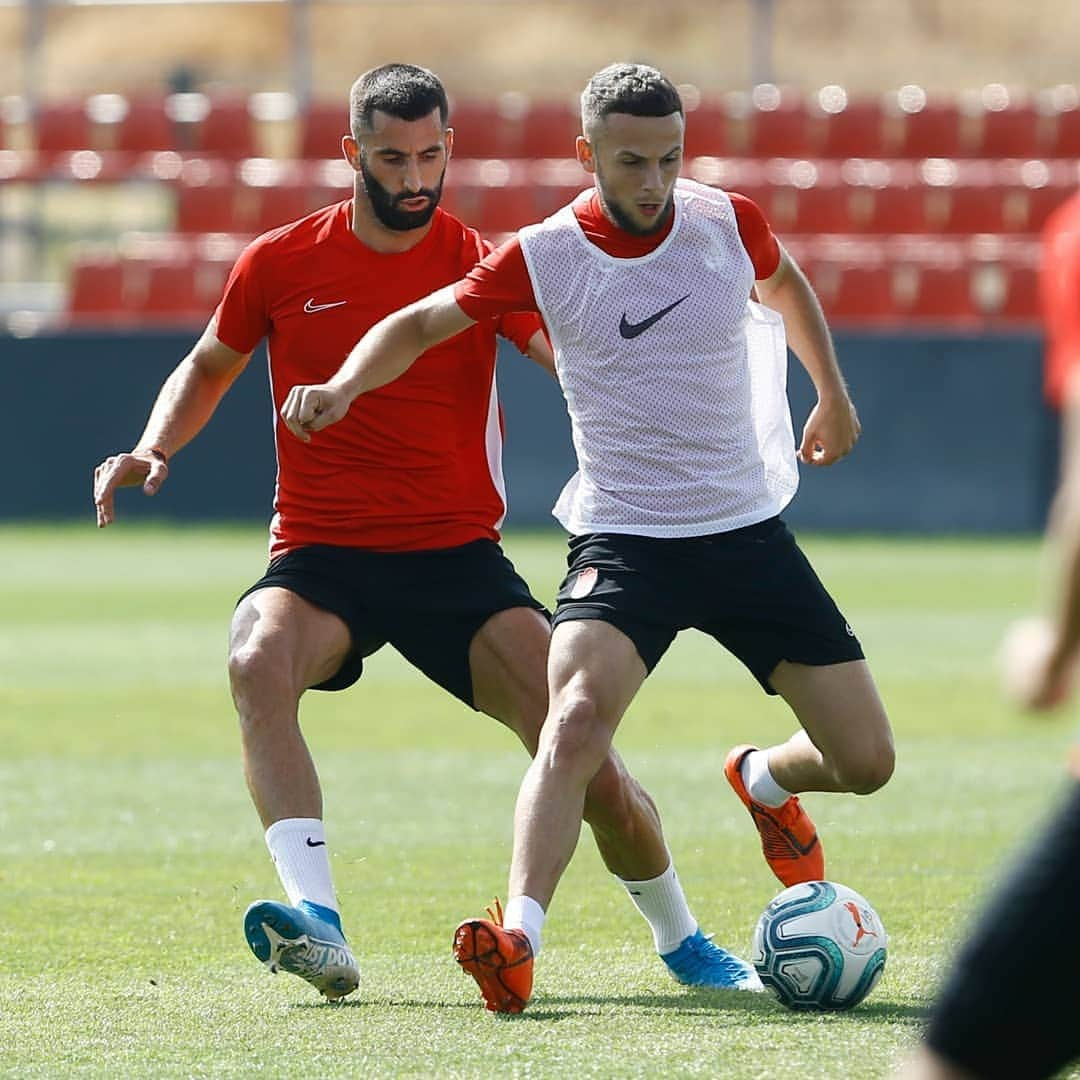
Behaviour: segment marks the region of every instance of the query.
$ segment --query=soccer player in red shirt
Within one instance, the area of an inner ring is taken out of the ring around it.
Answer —
[[[346,995],[359,983],[356,962],[344,936],[327,853],[319,780],[298,723],[298,703],[306,689],[341,690],[360,677],[364,658],[389,642],[438,685],[511,729],[534,754],[546,708],[547,618],[497,543],[505,506],[501,469],[501,425],[495,386],[496,332],[550,369],[552,356],[537,315],[509,313],[478,322],[429,353],[413,375],[369,396],[334,430],[300,442],[277,427],[277,476],[268,570],[240,599],[231,627],[229,674],[240,722],[245,775],[289,904],[258,901],[245,914],[246,939],[260,961],[304,977],[331,1000]],[[437,207],[452,141],[445,90],[427,70],[395,63],[361,75],[350,93],[351,131],[341,145],[355,172],[354,197],[257,238],[238,259],[215,315],[196,346],[165,381],[136,449],[109,457],[96,468],[94,486],[98,525],[112,523],[116,489],[139,484],[149,496],[161,490],[172,456],[199,433],[263,336],[268,338],[272,396],[279,411],[292,385],[328,379],[347,350],[384,316],[463,276],[489,249],[476,233]],[[612,751],[589,785],[586,813],[605,863],[633,892],[662,955],[699,931],[675,875],[654,804]],[[682,982],[725,987],[745,966],[708,942],[692,970],[675,973]]]
[[[629,703],[679,631],[693,626],[720,641],[744,663],[767,693],[782,695],[801,726],[787,741],[771,747],[735,746],[722,770],[758,828],[764,856],[779,879],[788,885],[824,877],[825,863],[816,829],[796,796],[800,791],[872,792],[888,781],[895,763],[891,729],[859,642],[779,516],[797,487],[796,456],[809,465],[830,465],[852,450],[860,430],[817,299],[795,262],[781,250],[750,201],[680,178],[685,116],[677,90],[661,73],[644,65],[614,64],[593,76],[582,96],[583,136],[576,141],[578,161],[595,179],[596,189],[520,233],[461,280],[385,320],[358,343],[329,382],[293,389],[285,403],[285,423],[302,438],[340,420],[361,396],[407,374],[421,351],[500,311],[536,310],[544,315],[572,425],[578,468],[556,503],[555,514],[571,535],[568,573],[559,592],[549,663],[550,707],[537,754],[519,790],[506,919],[463,921],[455,935],[455,956],[479,986],[488,1008],[517,1012],[526,1001],[547,907],[573,850],[584,783],[605,753]],[[785,333],[819,395],[796,445],[787,406]],[[505,979],[515,979],[516,1000],[505,1000]]]

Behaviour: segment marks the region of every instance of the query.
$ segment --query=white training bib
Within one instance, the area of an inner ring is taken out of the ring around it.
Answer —
[[[762,521],[780,512],[792,498],[798,482],[794,440],[786,395],[787,352],[782,320],[776,312],[748,300],[754,280],[753,266],[739,235],[734,210],[726,193],[681,179],[674,190],[675,221],[671,232],[657,249],[642,258],[622,259],[609,256],[586,238],[569,206],[518,234],[534,290],[554,347],[557,372],[568,407],[579,468],[560,496],[553,513],[570,533],[612,532],[672,539],[727,531]]]

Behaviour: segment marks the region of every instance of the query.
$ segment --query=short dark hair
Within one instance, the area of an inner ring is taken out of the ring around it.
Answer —
[[[624,113],[636,116],[662,117],[676,112],[685,117],[681,98],[674,84],[655,68],[641,64],[620,62],[608,66],[591,77],[581,96],[581,106],[583,131],[587,137],[601,119],[612,113]]]
[[[368,71],[357,78],[350,91],[350,128],[353,137],[357,139],[371,128],[372,113],[377,110],[406,121],[422,119],[438,108],[442,127],[446,127],[449,111],[447,95],[442,83],[434,73],[427,69],[402,63],[391,63]]]

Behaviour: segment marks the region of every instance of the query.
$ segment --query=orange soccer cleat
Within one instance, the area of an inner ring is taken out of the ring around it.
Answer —
[[[824,854],[814,824],[794,795],[779,807],[770,807],[755,801],[750,797],[741,775],[741,764],[746,755],[758,748],[743,744],[731,750],[725,760],[724,773],[729,783],[749,811],[760,835],[764,857],[777,878],[787,887],[807,881],[825,880]]]
[[[486,909],[491,919],[471,919],[460,923],[454,934],[453,953],[458,963],[478,984],[487,1010],[504,1013],[521,1013],[525,1007],[531,994],[533,974],[533,951],[527,936],[522,929],[507,930],[503,926],[503,915],[500,902],[497,898],[493,909]]]

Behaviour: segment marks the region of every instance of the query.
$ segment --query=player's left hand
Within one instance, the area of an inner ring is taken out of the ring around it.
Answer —
[[[802,440],[797,455],[799,460],[807,465],[822,466],[831,465],[846,456],[853,448],[861,433],[861,426],[854,406],[849,397],[843,393],[838,397],[820,398],[811,411],[803,430]]]
[[[1062,705],[1069,696],[1075,670],[1075,659],[1061,650],[1058,636],[1050,621],[1040,616],[1019,619],[1008,628],[1000,649],[1000,662],[1003,692],[1015,705],[1034,711],[1046,711]]]
[[[348,411],[352,401],[341,388],[328,384],[297,385],[290,390],[281,409],[281,415],[288,430],[303,442],[310,442],[311,433],[319,431],[342,419]]]

